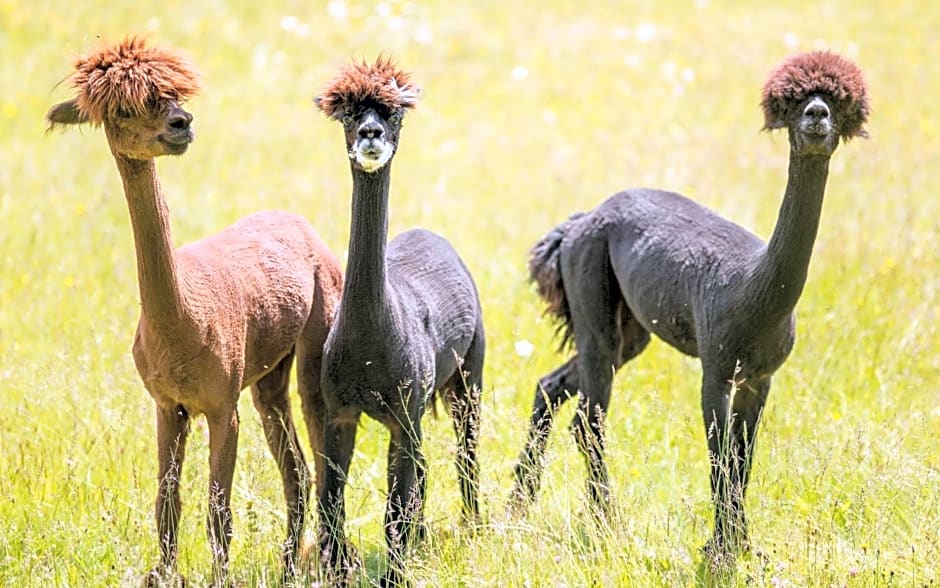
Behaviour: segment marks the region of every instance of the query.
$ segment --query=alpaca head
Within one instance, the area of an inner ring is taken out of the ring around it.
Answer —
[[[805,155],[831,155],[841,140],[846,141],[857,136],[868,137],[865,127],[870,111],[867,89],[861,71],[853,62],[829,51],[814,51],[790,56],[772,71],[763,88],[761,104],[765,120],[764,129],[788,128],[792,147],[797,153]]]
[[[169,49],[148,47],[143,38],[131,36],[115,44],[103,46],[77,58],[74,63],[75,70],[68,79],[77,96],[52,107],[46,115],[52,129],[59,125],[90,123],[96,126],[103,125],[113,154],[133,159],[149,159],[163,155],[178,155],[184,153],[194,137],[191,127],[192,116],[179,105],[200,90],[199,74],[183,55]]]
[[[380,56],[373,65],[365,62],[347,64],[324,88],[322,94],[315,99],[317,106],[328,116],[341,122],[344,127],[347,151],[353,167],[369,173],[374,172],[386,165],[392,158],[397,148],[402,119],[406,110],[414,107],[420,94],[420,89],[410,81],[410,75],[398,69],[391,59]]]

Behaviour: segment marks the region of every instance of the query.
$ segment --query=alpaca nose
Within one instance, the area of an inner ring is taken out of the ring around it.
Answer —
[[[829,108],[823,100],[815,96],[804,109],[804,115],[813,119],[818,120],[824,119],[830,117],[830,112]]]
[[[177,107],[168,117],[167,122],[168,127],[175,130],[184,130],[188,129],[193,118],[191,114]]]
[[[382,137],[384,131],[381,125],[374,121],[369,121],[361,126],[358,131],[358,134],[361,139],[377,139]]]

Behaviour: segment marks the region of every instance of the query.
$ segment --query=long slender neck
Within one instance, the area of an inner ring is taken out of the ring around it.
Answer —
[[[372,321],[385,314],[387,301],[386,284],[386,246],[388,227],[388,201],[390,181],[390,163],[371,173],[352,168],[353,185],[351,225],[346,275],[340,312],[347,318],[352,314]]]
[[[829,156],[800,157],[791,151],[787,186],[774,231],[768,243],[765,255],[758,262],[754,273],[755,285],[759,294],[754,300],[761,305],[761,312],[764,316],[781,318],[790,315],[801,294],[807,277],[808,267],[817,233],[828,174]]]
[[[122,179],[134,235],[142,312],[151,327],[172,329],[185,319],[185,305],[179,282],[175,248],[172,242],[169,221],[169,212],[162,194],[156,171],[154,159],[141,160],[131,159],[115,154],[115,160]]]

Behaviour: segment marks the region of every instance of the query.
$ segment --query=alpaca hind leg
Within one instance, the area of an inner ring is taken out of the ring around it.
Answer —
[[[477,458],[480,420],[482,381],[484,363],[485,341],[481,323],[463,361],[458,367],[448,388],[453,393],[446,396],[453,421],[458,443],[456,465],[462,500],[462,512],[465,522],[480,522],[480,512],[478,499],[480,467]]]
[[[770,387],[770,377],[761,381],[737,383],[732,400],[730,381],[720,382],[720,377],[705,381],[711,383],[703,386],[703,411],[708,439],[711,468],[710,480],[715,511],[715,524],[713,536],[705,548],[706,552],[717,559],[748,548],[748,531],[744,508],[744,501],[752,463],[754,446],[760,418]]]
[[[392,428],[388,454],[388,499],[385,520],[385,535],[389,554],[388,569],[382,585],[396,586],[401,583],[401,577],[404,570],[404,559],[406,550],[413,542],[423,522],[426,484],[426,468],[425,459],[421,449],[422,435],[420,425],[420,416],[415,415],[401,425]]]
[[[157,407],[158,481],[158,489],[155,508],[155,513],[161,559],[160,566],[148,574],[146,584],[151,585],[162,585],[161,577],[175,574],[176,568],[178,527],[181,505],[179,490],[181,468],[185,455],[185,449],[189,426],[189,416],[181,406]]]
[[[310,488],[310,476],[293,421],[288,393],[290,372],[293,361],[293,352],[282,359],[275,368],[252,387],[252,396],[254,405],[261,417],[263,428],[268,446],[278,465],[282,480],[288,515],[288,532],[283,551],[284,578],[293,577],[296,568],[299,545],[305,521]]]
[[[599,353],[597,346],[584,343],[578,347],[585,350],[579,353],[580,380],[582,384],[577,411],[572,422],[571,428],[578,447],[585,459],[588,470],[587,490],[590,502],[598,514],[607,514],[610,507],[609,477],[605,459],[604,425],[609,404],[612,380],[615,366],[609,354]]]
[[[319,539],[319,558],[330,581],[342,583],[355,566],[350,558],[344,532],[345,517],[344,494],[348,473],[353,454],[359,417],[358,411],[340,416],[328,414],[325,420],[326,424],[324,431],[324,466],[322,483],[318,483]]]
[[[574,339],[578,354],[578,374],[580,386],[579,406],[572,423],[572,430],[578,446],[586,461],[589,475],[587,485],[588,494],[597,514],[608,514],[610,507],[609,478],[605,458],[604,424],[609,403],[614,372],[623,364],[625,357],[637,354],[643,347],[643,330],[638,330],[631,341],[625,341],[625,327],[629,325],[635,329],[635,322],[624,301],[615,275],[610,265],[606,243],[595,244],[588,243],[572,252],[569,260],[562,267],[574,331]]]
[[[215,585],[226,585],[228,576],[229,546],[232,536],[231,493],[237,450],[239,419],[236,403],[226,403],[211,414],[207,414],[210,458],[208,533],[213,555],[213,573]],[[232,398],[237,398],[237,394],[232,394]]]
[[[650,341],[650,335],[631,314],[622,300],[616,307],[613,315],[615,330],[613,349],[615,353],[612,359],[609,333],[599,339],[590,337],[580,343],[579,349],[585,350],[581,353],[580,378],[582,385],[578,408],[572,424],[572,429],[581,453],[585,456],[589,472],[588,493],[593,505],[598,506],[597,514],[606,514],[610,507],[610,493],[608,472],[605,462],[605,450],[604,427],[610,399],[612,380],[617,370],[644,350]]]
[[[325,449],[326,419],[327,411],[325,401],[321,391],[321,376],[323,349],[332,317],[331,307],[325,306],[320,295],[312,311],[303,335],[296,345],[298,367],[297,372],[299,394],[301,398],[303,416],[307,429],[314,464],[315,480],[318,494],[326,472]]]
[[[556,411],[562,404],[578,392],[577,355],[559,367],[541,378],[536,388],[531,416],[527,443],[520,456],[514,472],[515,482],[511,497],[510,509],[523,512],[534,500],[540,485],[544,467],[543,458],[548,436],[551,430]]]

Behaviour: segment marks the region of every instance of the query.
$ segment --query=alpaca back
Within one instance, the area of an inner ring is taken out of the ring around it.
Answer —
[[[314,230],[302,216],[280,211],[266,211],[249,215],[218,233],[187,245],[179,250],[180,271],[185,297],[195,317],[200,317],[213,332],[243,335],[237,339],[220,341],[225,353],[244,353],[244,385],[248,385],[274,365],[294,345],[310,315],[319,273],[329,274],[338,273],[338,263]]]
[[[468,270],[448,241],[427,230],[415,229],[403,233],[389,243],[387,251],[387,276],[402,314],[410,315],[406,320],[407,328],[428,339],[437,360],[438,384],[452,372],[453,354],[464,356],[471,342],[482,313],[477,290]]]

